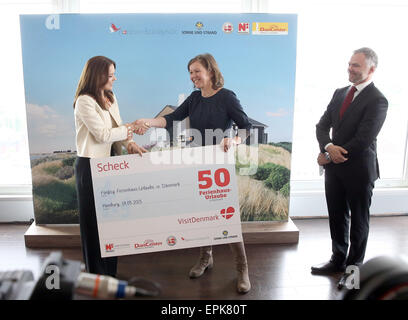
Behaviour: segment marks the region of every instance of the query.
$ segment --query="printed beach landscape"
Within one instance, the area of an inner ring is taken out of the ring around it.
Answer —
[[[237,181],[239,192],[239,200],[241,216],[241,221],[284,221],[288,219],[289,208],[290,180],[291,143],[286,142],[277,144],[262,144],[255,146],[240,145],[238,151],[257,156],[257,171],[251,175],[240,175],[240,169],[247,166],[236,162]],[[62,151],[53,153],[32,154],[31,159],[34,207],[37,224],[75,224],[79,223],[77,204],[77,197],[75,183],[74,166],[76,155],[75,151]],[[255,148],[255,150],[246,150],[249,148]]]

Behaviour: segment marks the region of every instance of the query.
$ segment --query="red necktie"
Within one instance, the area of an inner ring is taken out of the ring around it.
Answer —
[[[347,109],[351,103],[353,99],[355,91],[356,91],[356,87],[352,86],[348,92],[346,97],[345,100],[344,100],[340,110],[340,119],[341,119],[344,113]]]

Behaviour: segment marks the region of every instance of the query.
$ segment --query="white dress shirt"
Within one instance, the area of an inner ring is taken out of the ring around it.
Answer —
[[[127,141],[127,129],[125,125],[122,125],[122,120],[120,116],[116,97],[114,97],[114,101],[108,110],[101,108],[95,99],[87,95],[82,95],[77,98],[74,111],[75,119],[77,155],[81,157],[95,158],[106,157],[110,156],[112,144],[118,142],[126,148],[130,141]],[[115,122],[117,126],[114,126]]]
[[[371,79],[367,81],[359,84],[355,86],[356,88],[356,92],[354,94],[352,102],[360,93],[360,92],[370,84],[374,81]],[[350,87],[351,89],[351,86]]]

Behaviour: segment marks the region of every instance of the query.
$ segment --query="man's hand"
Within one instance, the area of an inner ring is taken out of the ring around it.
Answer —
[[[317,163],[321,166],[325,165],[331,162],[331,160],[327,159],[324,153],[319,153],[317,160]]]
[[[148,151],[142,147],[138,146],[135,142],[130,142],[127,147],[128,154],[134,154],[138,153],[141,157],[142,155],[142,153],[146,153]]]
[[[342,146],[331,145],[327,147],[327,151],[329,152],[330,157],[333,162],[333,163],[337,164],[342,163],[348,160],[348,159],[343,156],[349,153],[348,152],[348,151],[341,147]]]

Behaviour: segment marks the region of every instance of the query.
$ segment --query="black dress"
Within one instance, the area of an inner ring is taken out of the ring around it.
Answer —
[[[107,275],[115,277],[117,270],[117,257],[102,258],[101,256],[96,214],[94,198],[93,187],[90,164],[90,158],[82,157],[77,157],[75,165],[76,188],[77,192],[79,214],[82,249],[87,272],[97,274]]]
[[[166,120],[166,129],[169,130],[172,126],[174,121],[180,121],[188,117],[190,118],[190,127],[199,131],[203,141],[196,141],[195,145],[208,145],[219,144],[224,137],[229,136],[229,131],[232,127],[232,123],[235,122],[239,129],[250,129],[251,125],[248,118],[234,92],[227,89],[223,88],[214,95],[210,97],[203,97],[200,90],[195,91],[171,114],[164,116]],[[217,129],[221,129],[216,136],[210,133]]]

